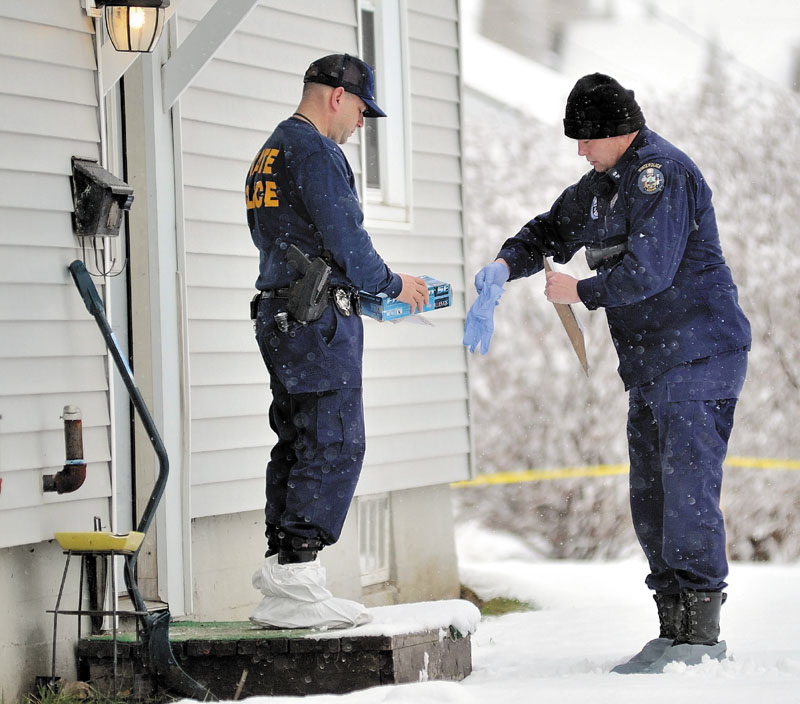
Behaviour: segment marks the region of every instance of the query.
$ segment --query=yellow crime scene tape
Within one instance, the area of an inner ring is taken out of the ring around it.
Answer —
[[[582,477],[598,477],[624,474],[628,472],[629,464],[610,464],[606,465],[578,466],[549,469],[535,469],[512,472],[502,472],[481,475],[469,480],[454,482],[450,485],[457,488],[464,487],[516,483]],[[790,470],[800,470],[800,460],[773,459],[745,457],[728,457],[723,466],[759,469]]]

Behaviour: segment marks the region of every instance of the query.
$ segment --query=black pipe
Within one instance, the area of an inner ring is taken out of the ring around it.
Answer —
[[[150,413],[137,387],[131,370],[105,314],[105,308],[83,262],[77,259],[68,267],[89,313],[94,316],[132,401],[138,413],[159,461],[159,472],[149,499],[136,530],[141,533],[146,533],[155,516],[156,510],[165,490],[169,472],[169,464],[166,450]],[[149,613],[135,578],[135,567],[141,544],[134,553],[125,557],[125,579],[130,597],[136,611],[141,612],[140,619],[147,648],[150,672],[163,687],[182,695],[204,700],[213,700],[217,699],[207,688],[194,680],[180,668],[172,653],[169,641],[169,628],[170,616],[168,610],[155,614]]]

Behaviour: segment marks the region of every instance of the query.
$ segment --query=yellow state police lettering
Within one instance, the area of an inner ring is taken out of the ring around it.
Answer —
[[[258,180],[253,183],[253,192],[251,197],[249,184],[245,189],[247,209],[266,207],[279,207],[279,201],[277,195],[275,181]],[[251,165],[249,176],[259,173],[264,174],[272,174],[272,165],[279,153],[279,149],[265,148],[258,154]]]
[[[257,155],[253,161],[248,175],[251,176],[258,172],[265,174],[272,174],[272,164],[279,153],[279,150],[274,148],[263,148]]]

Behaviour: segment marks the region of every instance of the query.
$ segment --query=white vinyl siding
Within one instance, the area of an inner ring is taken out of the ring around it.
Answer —
[[[190,378],[192,517],[263,508],[264,469],[274,437],[268,427],[269,384],[247,313],[259,262],[246,225],[243,184],[250,162],[276,123],[292,114],[301,96],[303,71],[312,60],[329,53],[358,53],[357,0],[283,2],[272,0],[259,3],[183,94],[180,101],[184,187],[185,243]],[[378,250],[395,271],[433,275],[454,285],[454,307],[430,315],[435,327],[381,324],[366,319],[365,388],[368,453],[358,493],[372,493],[447,482],[467,477],[469,458],[466,363],[461,343],[463,284],[457,9],[456,0],[446,0],[431,11],[424,2],[408,2],[408,21],[413,192],[412,228],[400,231],[369,229]],[[184,39],[212,5],[210,0],[199,0],[179,6],[179,37]],[[360,136],[357,132],[343,148],[360,183]],[[431,34],[428,23],[439,28]]]
[[[107,368],[104,342],[73,284],[66,266],[80,254],[71,226],[72,197],[69,179],[72,155],[100,158],[93,28],[77,1],[41,0],[34,2],[3,2],[0,10],[0,156],[0,348],[0,548],[52,539],[55,530],[91,530],[95,514],[108,524],[110,485],[110,455]],[[62,411],[65,405],[77,405],[83,414],[84,452],[88,464],[86,481],[77,492],[62,495],[42,493],[42,475],[59,472],[65,463]]]
[[[435,328],[404,323],[389,326],[365,319],[368,347],[365,354],[364,385],[368,437],[367,452],[358,494],[366,494],[448,482],[468,476],[469,449],[466,360],[461,341],[463,334],[463,238],[461,184],[459,50],[456,0],[444,0],[433,3],[422,0],[407,0],[407,26],[410,67],[413,225],[410,233],[374,233],[375,246],[396,271],[431,275],[452,284],[454,306],[428,315]]]

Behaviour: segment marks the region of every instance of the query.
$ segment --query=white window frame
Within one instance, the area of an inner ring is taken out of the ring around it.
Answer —
[[[391,565],[391,504],[388,492],[358,497],[358,521],[361,586],[366,587],[390,581]]]
[[[387,118],[377,118],[380,178],[381,188],[368,187],[366,172],[366,139],[361,139],[361,191],[364,195],[365,224],[372,229],[410,229],[412,210],[410,88],[407,48],[407,13],[406,0],[358,0],[359,50],[363,57],[362,10],[374,12],[375,44],[376,103],[387,113]]]

